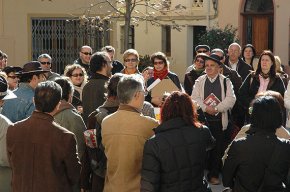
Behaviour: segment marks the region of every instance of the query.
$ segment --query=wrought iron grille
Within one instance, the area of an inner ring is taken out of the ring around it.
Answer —
[[[79,54],[79,50],[81,46],[86,45],[91,46],[94,51],[99,50],[105,45],[108,45],[110,41],[109,40],[108,24],[106,24],[104,30],[100,31],[93,26],[89,25],[80,25],[79,20],[68,20],[65,18],[32,18],[31,24],[32,38],[32,59],[37,60],[38,56],[43,53],[48,53],[52,58],[52,70],[62,74],[65,66],[68,64],[72,64],[74,60],[78,58]]]

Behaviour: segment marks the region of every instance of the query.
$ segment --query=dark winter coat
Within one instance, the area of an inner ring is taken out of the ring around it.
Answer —
[[[196,79],[200,76],[204,74],[203,73],[194,69],[191,70],[191,71],[185,74],[184,81],[184,86],[185,92],[189,95],[193,94],[192,93],[192,89]]]
[[[106,91],[105,84],[109,79],[109,77],[103,75],[98,73],[94,73],[96,74],[92,74],[92,76],[88,83],[84,86],[82,94],[83,101],[83,118],[85,123],[87,123],[88,115],[100,106],[105,102],[105,95]]]
[[[247,77],[240,88],[239,93],[239,100],[243,106],[243,107],[247,109],[248,108],[250,103],[255,97],[259,89],[260,85],[260,83],[258,75],[254,75],[254,72],[247,76]],[[283,97],[286,90],[283,82],[280,76],[277,75],[275,78],[271,78],[268,85],[267,90],[270,90],[278,92],[279,92]]]
[[[98,149],[96,148],[91,148],[87,146],[86,147],[85,152],[81,162],[82,163],[81,178],[81,188],[85,189],[86,190],[90,190],[95,192],[99,192],[103,191],[104,183],[104,178],[94,173],[92,162],[100,162],[101,160],[106,161],[105,159],[99,159],[99,157],[103,154],[99,154],[104,151],[99,147]],[[90,114],[88,119],[87,128],[90,129],[96,129],[96,133],[97,141],[98,145],[101,145],[101,123],[104,118],[108,115],[116,111],[117,111],[119,104],[118,100],[106,100],[102,106],[101,106]]]
[[[44,113],[34,111],[30,117],[22,121],[20,121],[9,127],[7,133],[7,147],[8,157],[12,170],[12,189],[16,192],[72,192],[74,185],[79,181],[80,171],[80,163],[77,154],[76,139],[74,134],[53,121],[54,119],[51,115]]]
[[[163,123],[155,129],[155,136],[148,140],[145,145],[143,155],[141,178],[141,191],[152,191],[177,192],[186,192],[190,191],[201,192],[205,192],[206,188],[203,184],[204,172],[206,155],[206,151],[213,146],[214,140],[208,128],[206,127],[198,128],[192,125],[187,125],[183,119],[179,118],[175,118]]]
[[[242,79],[242,81],[244,81],[248,74],[253,70],[252,66],[251,66],[245,62],[240,58],[239,59],[237,66],[237,70],[236,70],[241,77]],[[229,60],[230,59],[226,58],[225,62],[225,66],[226,65],[230,67]]]
[[[254,134],[249,134],[245,137],[233,141],[224,164],[223,173],[223,185],[226,187],[231,187],[236,192],[255,192],[259,191],[266,192],[282,192],[290,190],[289,186],[287,183],[287,176],[290,165],[290,144],[289,140],[279,138],[273,133],[268,133],[258,132]],[[264,182],[263,187],[261,187],[263,180]]]

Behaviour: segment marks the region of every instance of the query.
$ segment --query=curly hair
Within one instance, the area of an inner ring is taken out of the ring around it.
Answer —
[[[65,68],[64,72],[64,76],[71,78],[72,74],[74,70],[79,68],[80,69],[81,69],[84,75],[84,81],[86,82],[88,78],[88,76],[85,69],[80,65],[78,64],[70,64],[72,65],[67,65]]]

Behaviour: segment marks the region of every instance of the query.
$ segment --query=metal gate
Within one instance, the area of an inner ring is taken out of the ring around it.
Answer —
[[[74,60],[79,57],[79,51],[80,47],[84,45],[88,45],[92,47],[93,51],[98,51],[105,45],[109,45],[109,32],[107,32],[108,24],[102,32],[92,26],[88,25],[80,25],[79,20],[68,20],[65,18],[32,18],[31,24],[32,38],[32,59],[37,60],[38,56],[43,53],[48,53],[52,58],[52,70],[62,74],[65,66],[68,64],[72,64]]]

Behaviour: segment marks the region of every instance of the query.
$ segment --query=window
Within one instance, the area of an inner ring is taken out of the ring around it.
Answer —
[[[243,11],[248,12],[269,12],[273,11],[273,1],[271,0],[247,0],[245,6],[245,10]]]
[[[92,47],[94,51],[100,49],[105,45],[109,44],[109,34],[106,29],[108,28],[108,24],[105,24],[103,32],[89,25],[80,25],[79,20],[68,21],[66,18],[31,18],[32,44],[32,59],[37,60],[38,56],[43,53],[47,53],[51,56],[53,61],[52,70],[57,72],[62,73],[66,65],[73,63],[73,61],[79,57],[78,53],[80,47],[84,45],[88,45]]]
[[[135,46],[135,39],[134,41],[135,35],[135,30],[133,25],[131,25],[129,32],[129,36],[128,40],[129,42],[128,44],[129,48],[133,48],[134,50]],[[123,54],[125,50],[124,45],[124,41],[125,37],[124,39],[125,30],[124,26],[121,26],[121,35],[120,39],[121,45],[121,54]]]
[[[171,56],[171,27],[168,25],[164,25],[166,26],[162,26],[162,52],[164,52],[167,56]]]
[[[202,8],[204,5],[204,1],[202,0],[193,0],[193,4],[192,7],[195,8]]]

